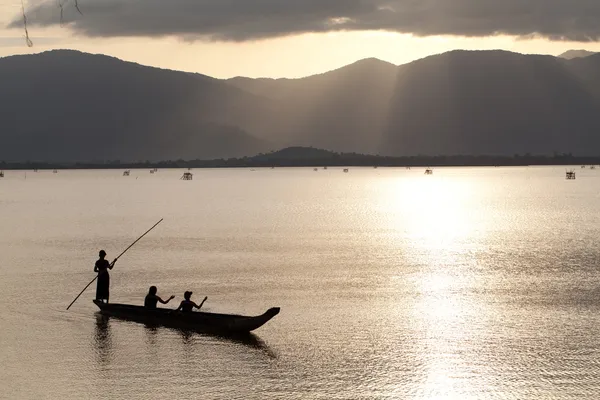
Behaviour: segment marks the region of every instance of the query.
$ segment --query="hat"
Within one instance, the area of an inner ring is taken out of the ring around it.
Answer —
[[[184,294],[184,298],[186,298],[186,299],[190,297],[191,297],[191,296],[193,292],[191,291],[186,291]]]

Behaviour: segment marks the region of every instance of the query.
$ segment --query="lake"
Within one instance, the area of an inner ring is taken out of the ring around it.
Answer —
[[[565,180],[565,167],[473,168],[435,168],[431,176],[424,175],[424,168],[377,168],[340,169],[196,169],[192,181],[179,180],[184,170],[132,170],[128,178],[117,170],[6,171],[0,182],[0,364],[3,370],[0,398],[15,399],[513,399],[594,399],[600,391],[600,171],[576,168],[577,180]],[[176,307],[187,289],[198,302],[206,295],[205,311],[257,315],[276,305],[282,312],[254,333],[252,340],[240,341],[99,317],[94,303],[94,283],[67,312],[66,307],[94,276],[93,267],[100,249],[106,249],[110,261],[162,217],[164,221],[120,258],[111,274],[111,302],[141,304],[150,285],[157,285],[161,297],[177,296],[167,307]]]

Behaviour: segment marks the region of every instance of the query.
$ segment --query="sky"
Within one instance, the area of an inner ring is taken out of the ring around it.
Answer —
[[[55,49],[70,49],[109,55],[146,65],[205,74],[221,79],[235,76],[296,78],[332,70],[364,58],[375,57],[398,65],[431,55],[457,49],[478,50],[501,49],[523,53],[557,55],[572,48],[600,52],[600,1],[596,0],[76,0],[24,0],[28,31],[34,47],[26,44],[20,0],[0,0],[0,56],[35,53]]]

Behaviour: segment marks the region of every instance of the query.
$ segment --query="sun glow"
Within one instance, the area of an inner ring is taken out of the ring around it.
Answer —
[[[413,175],[409,178],[392,181],[387,183],[382,206],[387,215],[387,220],[394,232],[395,236],[399,235],[411,241],[413,246],[419,249],[426,250],[430,253],[439,250],[451,250],[460,241],[470,235],[475,228],[470,210],[473,189],[470,184],[460,178],[437,176],[417,176]]]

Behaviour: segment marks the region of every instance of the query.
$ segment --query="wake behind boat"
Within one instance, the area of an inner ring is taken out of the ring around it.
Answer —
[[[99,307],[102,314],[116,317],[122,319],[177,328],[188,329],[203,332],[213,332],[223,334],[241,334],[250,332],[261,327],[280,312],[280,307],[271,308],[261,315],[257,316],[245,316],[230,314],[222,314],[202,312],[180,312],[172,310],[159,308],[155,309],[148,309],[142,306],[112,303],[107,303],[97,300],[92,301]]]

